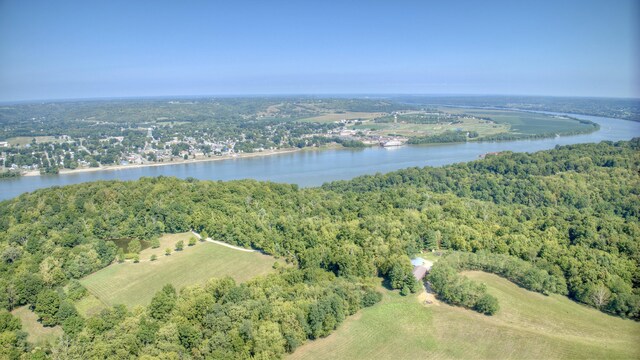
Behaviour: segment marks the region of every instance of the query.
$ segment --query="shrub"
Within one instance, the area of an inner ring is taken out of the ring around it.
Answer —
[[[362,307],[367,307],[372,306],[379,302],[382,298],[382,294],[372,289],[367,289],[365,293],[362,298]]]
[[[185,241],[181,240],[177,242],[175,246],[175,250],[178,251],[182,251],[184,247],[184,242]]]
[[[130,241],[127,248],[129,253],[137,254],[138,253],[141,251],[141,244],[139,240],[138,239],[134,239]]]
[[[484,294],[476,303],[474,306],[474,310],[487,315],[492,315],[496,313],[499,309],[498,300],[493,296],[489,294]]]
[[[125,255],[123,249],[119,248],[117,254],[117,260],[119,263],[123,263],[125,260]]]

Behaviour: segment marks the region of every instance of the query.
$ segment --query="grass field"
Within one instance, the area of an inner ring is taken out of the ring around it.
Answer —
[[[402,298],[396,293],[386,291],[382,302],[351,317],[334,333],[326,338],[308,343],[297,349],[290,359],[505,359],[591,359],[640,358],[640,324],[635,322],[610,316],[578,304],[558,295],[546,296],[525,290],[495,275],[478,272],[470,272],[464,274],[487,284],[490,293],[498,297],[501,308],[495,316],[485,316],[472,311],[443,304],[422,305],[417,294]]]
[[[302,119],[298,121],[311,122],[316,122],[323,123],[339,121],[344,119],[349,120],[369,120],[386,115],[384,113],[370,112],[345,112],[343,113],[330,113],[310,118]]]
[[[50,327],[44,327],[38,320],[38,316],[30,310],[28,306],[22,306],[24,307],[17,308],[12,311],[13,315],[19,318],[22,324],[22,330],[28,333],[27,341],[36,344],[54,341],[63,334],[62,328],[60,326]]]
[[[88,295],[81,299],[75,302],[76,309],[82,316],[86,318],[99,314],[101,310],[108,308],[108,306],[95,296],[90,293]]]
[[[484,136],[507,132],[509,131],[509,125],[505,124],[501,124],[487,123],[487,121],[470,118],[464,118],[462,123],[453,123],[449,122],[434,124],[395,123],[375,123],[371,122],[359,125],[349,127],[356,130],[372,130],[375,134],[384,136],[392,134],[400,135],[410,137],[434,135],[442,134],[447,131],[458,131],[469,132],[474,131],[478,132],[479,136]]]
[[[564,117],[520,111],[498,110],[473,109],[463,108],[453,108],[445,107],[438,110],[458,114],[462,113],[472,115],[478,117],[488,117],[498,124],[506,125],[510,127],[510,132],[518,134],[527,134],[531,135],[547,133],[557,133],[573,131],[590,127],[590,125],[582,124],[576,120]]]
[[[257,252],[244,252],[207,242],[199,242],[194,246],[190,247],[186,246],[190,233],[166,235],[161,240],[162,246],[158,249],[146,249],[141,252],[141,263],[126,262],[121,264],[116,263],[86,277],[80,281],[88,290],[92,294],[103,303],[107,305],[124,304],[128,306],[145,305],[149,303],[154,294],[166,284],[171,283],[178,289],[190,284],[203,283],[211,277],[231,276],[239,282],[270,272],[275,259]],[[184,250],[179,252],[174,251],[170,256],[164,256],[164,248],[173,246],[177,240],[185,240]],[[154,252],[163,255],[158,255],[158,260],[151,262],[148,257]],[[89,306],[85,306],[82,310],[86,313],[96,310]]]
[[[7,139],[7,142],[11,145],[16,145],[23,146],[27,144],[31,144],[33,139],[35,138],[37,143],[50,142],[61,142],[61,140],[57,139],[56,140],[54,136],[37,136],[33,137],[15,137]]]

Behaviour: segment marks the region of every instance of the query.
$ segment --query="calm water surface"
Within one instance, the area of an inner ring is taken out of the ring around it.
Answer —
[[[317,186],[329,181],[347,179],[362,175],[388,172],[408,167],[439,166],[478,159],[479,155],[489,152],[502,151],[533,152],[552,148],[559,145],[593,142],[627,140],[640,135],[640,123],[608,118],[579,115],[570,115],[577,118],[590,120],[601,124],[601,130],[591,134],[533,140],[406,146],[395,148],[386,148],[376,147],[360,149],[313,150],[261,157],[149,167],[59,175],[24,177],[0,181],[0,200],[7,199],[41,188],[101,180],[134,180],[141,177],[172,176],[181,178],[192,177],[205,180],[230,180],[247,178],[297,184],[301,186]]]

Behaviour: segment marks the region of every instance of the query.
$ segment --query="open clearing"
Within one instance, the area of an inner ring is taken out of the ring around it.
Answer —
[[[33,139],[35,138],[36,142],[36,143],[53,142],[62,142],[62,140],[58,139],[57,139],[53,136],[34,136],[32,137],[15,137],[7,139],[7,141],[10,145],[14,145],[23,146],[27,144],[31,144]]]
[[[347,319],[336,332],[326,338],[307,343],[290,355],[290,359],[505,359],[539,359],[580,358],[589,359],[640,358],[640,324],[604,314],[594,309],[583,306],[559,295],[546,296],[525,290],[506,280],[495,275],[479,272],[466,272],[466,276],[486,283],[490,293],[499,298],[500,311],[495,316],[485,316],[472,311],[444,304],[434,305],[423,305],[418,300],[419,294],[403,297],[396,292],[384,291],[383,301]]]
[[[22,306],[13,310],[12,314],[20,319],[22,326],[22,330],[28,333],[27,341],[36,344],[54,341],[60,337],[63,333],[61,326],[49,327],[43,326],[38,320],[38,316],[26,306]]]
[[[109,305],[124,304],[130,307],[138,305],[147,305],[155,293],[168,283],[172,284],[178,289],[190,284],[203,283],[210,278],[230,276],[240,283],[259,275],[269,273],[272,269],[275,258],[256,252],[243,252],[209,242],[198,242],[194,247],[187,246],[188,240],[193,234],[187,233],[166,235],[161,238],[161,247],[157,249],[146,249],[141,252],[140,263],[127,262],[119,264],[115,263],[101,270],[86,277],[80,281],[87,289],[103,303]],[[183,251],[173,251],[170,256],[165,256],[163,250],[167,247],[174,248],[175,242],[179,240],[184,240],[185,246]],[[150,262],[149,258],[152,253],[161,254],[156,261]],[[88,307],[83,309],[86,313],[93,311]]]
[[[400,122],[396,123],[381,123],[369,122],[362,124],[349,127],[355,130],[371,130],[374,134],[383,136],[394,135],[400,135],[410,137],[437,135],[449,131],[456,131],[469,132],[474,131],[478,132],[479,136],[485,136],[508,132],[510,126],[506,124],[499,124],[488,122],[484,120],[469,118],[463,118],[461,123],[446,122],[434,124],[427,124],[405,123]]]
[[[76,309],[82,316],[86,318],[97,315],[104,309],[109,307],[101,301],[97,297],[90,293],[88,293],[85,297],[75,302]]]
[[[583,124],[576,120],[570,118],[530,112],[503,110],[493,110],[443,107],[438,110],[455,114],[459,114],[463,113],[477,117],[491,118],[496,123],[510,126],[510,133],[532,135],[539,134],[569,132],[579,130],[591,127],[591,125]]]
[[[344,119],[347,120],[368,120],[387,115],[385,113],[371,112],[345,112],[343,113],[330,113],[310,118],[302,119],[299,121],[310,122],[316,122],[323,123],[339,121]]]

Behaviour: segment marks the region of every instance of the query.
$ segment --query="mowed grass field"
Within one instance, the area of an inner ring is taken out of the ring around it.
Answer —
[[[488,117],[498,124],[509,125],[511,133],[522,134],[529,134],[558,133],[588,128],[591,125],[583,124],[576,120],[564,117],[535,113],[519,111],[501,110],[470,109],[466,108],[455,108],[443,107],[438,110],[446,112],[458,114],[462,113],[472,115],[478,117]]]
[[[271,273],[275,258],[256,252],[245,252],[208,242],[199,242],[194,246],[187,246],[190,233],[168,235],[169,241],[166,236],[161,239],[161,245],[170,243],[172,248],[177,240],[181,239],[185,241],[184,251],[173,251],[170,256],[160,255],[156,261],[148,261],[151,253],[164,253],[165,246],[155,249],[146,249],[141,252],[140,263],[127,262],[119,264],[115,263],[82,279],[81,284],[87,288],[89,292],[106,305],[124,304],[130,307],[138,305],[147,305],[155,293],[168,283],[172,284],[178,289],[191,284],[202,283],[213,277],[219,277],[230,276],[240,283],[256,276]],[[94,311],[89,304],[82,304],[83,312],[88,313]]]
[[[12,314],[18,318],[19,318],[22,324],[22,330],[28,333],[27,340],[32,343],[37,344],[56,341],[63,333],[61,326],[49,327],[43,326],[38,320],[38,316],[26,306],[22,306],[13,310]]]
[[[7,139],[7,142],[11,145],[16,145],[23,146],[27,144],[31,144],[33,139],[35,138],[36,139],[36,143],[51,142],[62,142],[61,140],[57,139],[56,140],[54,136],[36,136],[32,137],[15,137]]]
[[[462,122],[456,124],[449,122],[434,124],[396,123],[378,123],[370,122],[359,125],[350,126],[351,129],[358,130],[372,130],[375,134],[384,136],[393,134],[411,137],[420,136],[437,135],[449,131],[477,131],[480,136],[494,135],[495,134],[509,132],[509,125],[492,123],[481,120],[470,118],[464,118]]]
[[[326,338],[307,343],[290,355],[290,359],[631,359],[640,359],[640,324],[604,314],[594,309],[583,306],[559,295],[546,296],[525,290],[504,279],[494,275],[480,272],[467,272],[466,276],[486,283],[490,292],[500,300],[500,310],[495,316],[485,316],[472,311],[440,303],[429,305],[422,305],[417,294],[402,298],[398,293],[386,291],[382,302],[351,317],[334,333]]]
[[[371,112],[346,112],[342,113],[330,113],[310,118],[302,119],[298,121],[323,123],[339,121],[344,119],[349,120],[368,120],[387,115],[385,113]]]

